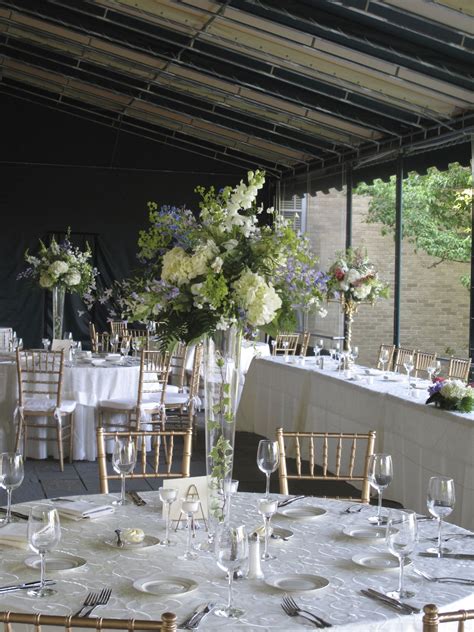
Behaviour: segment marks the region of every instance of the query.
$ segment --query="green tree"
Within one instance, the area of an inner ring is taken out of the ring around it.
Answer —
[[[446,261],[461,262],[469,262],[471,255],[471,223],[473,196],[471,168],[462,167],[457,163],[452,163],[446,171],[440,171],[434,167],[430,168],[424,176],[411,171],[403,183],[403,237],[409,240],[414,246],[415,250],[420,249],[435,258],[434,266]],[[382,234],[394,233],[395,224],[395,185],[396,179],[393,175],[387,183],[377,178],[372,184],[360,183],[355,190],[357,194],[371,196],[366,220],[369,223],[382,223]],[[469,277],[463,277],[463,284],[469,284]]]

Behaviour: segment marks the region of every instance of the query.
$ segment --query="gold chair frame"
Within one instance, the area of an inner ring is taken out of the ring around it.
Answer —
[[[18,404],[19,418],[14,449],[18,451],[23,436],[23,455],[26,460],[26,447],[28,439],[39,442],[48,441],[48,437],[28,436],[28,429],[41,430],[52,428],[56,431],[56,437],[60,466],[60,470],[64,472],[64,454],[63,441],[69,439],[69,461],[73,461],[74,425],[74,411],[68,412],[61,410],[64,361],[64,351],[29,350],[25,351],[17,349],[16,354],[16,361],[18,385]],[[36,396],[42,400],[54,402],[49,410],[39,407],[31,410],[27,410],[28,400],[32,396]],[[28,418],[45,417],[55,419],[54,423],[36,424],[28,422]],[[63,422],[69,420],[69,424]]]
[[[413,364],[415,361],[415,356],[416,350],[414,349],[402,347],[395,348],[393,371],[398,372],[404,368],[404,362],[406,361],[407,357],[411,355],[413,358]]]
[[[172,353],[170,358],[169,381],[173,386],[178,387],[179,392],[182,392],[186,384],[186,363],[189,346],[183,342],[178,342]]]
[[[469,377],[471,363],[470,359],[456,358],[451,355],[449,362],[447,376],[449,378],[459,379],[467,383]]]
[[[279,469],[279,476],[280,494],[289,495],[288,480],[308,480],[356,482],[362,483],[361,498],[347,498],[347,500],[370,503],[370,486],[368,477],[369,471],[369,460],[374,451],[376,432],[372,431],[365,433],[336,433],[314,432],[287,432],[279,427],[276,432],[276,438],[278,443],[280,456]],[[285,437],[295,441],[297,474],[287,474]],[[358,474],[354,473],[358,443],[365,443],[365,453],[363,463],[362,473]],[[316,449],[315,443],[318,439],[322,444],[322,451],[323,461],[321,465],[323,472],[321,476],[313,473],[317,464],[315,459]],[[302,460],[301,439],[309,443],[309,451],[308,474],[303,474]],[[347,471],[342,472],[343,443],[347,445],[350,441],[350,447],[349,460],[347,464]],[[330,470],[329,457],[329,450],[333,445],[335,449],[335,465]]]
[[[310,340],[311,333],[309,331],[305,331],[301,334],[300,351],[300,355],[302,356],[306,356]]]
[[[186,394],[182,389],[181,394],[186,396],[186,400],[181,403],[173,402],[173,397],[178,394],[171,392],[167,392],[164,399],[166,411],[166,428],[170,423],[174,424],[177,421],[182,423],[183,416],[186,414],[189,427],[193,429],[193,433],[196,434],[195,415],[196,417],[196,399],[199,395],[199,390],[201,374],[201,368],[203,356],[203,344],[195,345],[192,371],[189,382]]]
[[[450,622],[458,622],[458,632],[464,632],[464,621],[474,619],[474,610],[462,610],[440,613],[438,607],[434,604],[426,604],[423,609],[424,613],[423,620],[423,632],[438,632],[439,624]]]
[[[34,626],[35,632],[41,632],[41,626],[49,626],[64,627],[65,631],[75,628],[88,628],[98,630],[126,630],[130,632],[134,632],[140,630],[151,630],[163,632],[177,632],[177,618],[175,614],[167,612],[163,613],[161,620],[120,619],[100,618],[93,618],[52,615],[33,613],[21,613],[4,611],[0,613],[0,620],[4,625],[4,632],[13,632],[12,624],[14,623],[30,625]]]
[[[181,478],[186,478],[190,476],[190,467],[192,448],[192,429],[181,430],[148,430],[123,432],[107,431],[100,427],[96,430],[100,489],[101,493],[109,493],[108,480],[120,480],[120,474],[107,474],[106,443],[107,439],[115,439],[116,437],[131,438],[141,447],[141,455],[136,465],[139,469],[126,476],[127,479],[137,479],[160,478],[164,479]],[[183,438],[183,451],[180,471],[172,471],[175,442],[175,438]],[[152,441],[153,459],[153,467],[152,472],[148,471],[149,465],[147,461],[146,441],[149,437]],[[160,452],[162,448],[164,452],[164,459],[160,460]],[[164,460],[165,466],[164,470],[159,469]]]
[[[427,368],[435,363],[437,359],[436,353],[432,353],[424,352],[417,350],[414,359],[414,378],[418,377],[419,371],[423,371],[427,374]]]
[[[110,333],[112,336],[117,335],[121,337],[127,335],[127,331],[128,325],[126,321],[110,321],[109,323],[110,329]]]
[[[288,353],[288,355],[296,355],[296,353],[299,342],[300,335],[297,333],[281,333],[276,336],[275,345],[273,345],[272,354],[275,355],[281,354]],[[283,346],[287,343],[287,347]]]

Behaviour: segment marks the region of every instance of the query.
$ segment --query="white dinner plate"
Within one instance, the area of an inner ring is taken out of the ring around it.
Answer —
[[[365,553],[357,554],[352,557],[352,561],[356,564],[372,570],[397,570],[399,567],[399,560],[388,552],[375,552],[373,553]],[[405,558],[404,566],[410,565],[413,561],[409,558]]]
[[[300,506],[298,507],[294,507],[284,508],[278,511],[279,514],[291,519],[296,520],[311,520],[321,516],[327,513],[327,510],[320,507],[310,506]]]
[[[386,536],[386,527],[373,527],[349,526],[343,529],[343,534],[350,537],[357,539],[366,540],[384,540]]]
[[[115,537],[106,539],[104,542],[105,544],[118,550],[128,549],[126,550],[135,549],[139,549],[151,547],[159,544],[160,540],[153,536],[145,535],[143,540],[140,542],[123,542],[123,547],[117,547],[117,538]]]
[[[272,529],[272,538],[279,540],[284,540],[288,539],[294,535],[293,531],[278,526],[274,526]]]
[[[83,558],[72,555],[66,552],[52,552],[47,554],[45,560],[46,572],[62,571],[75,569],[85,565],[88,562]],[[24,560],[25,565],[36,570],[40,568],[40,556],[31,556]]]
[[[298,592],[319,590],[329,585],[329,580],[320,576],[308,574],[298,574],[281,574],[275,575],[265,578],[265,583],[270,586],[286,592]]]
[[[153,577],[135,580],[133,583],[133,587],[139,591],[163,597],[176,596],[191,592],[197,589],[198,585],[196,581],[188,578],[173,576],[162,575],[157,577]]]

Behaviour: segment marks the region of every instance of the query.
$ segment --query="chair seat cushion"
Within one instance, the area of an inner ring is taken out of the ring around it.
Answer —
[[[185,393],[174,393],[166,393],[165,398],[165,406],[170,406],[186,405],[189,401],[189,394]]]
[[[121,410],[128,411],[132,410],[136,408],[136,399],[124,398],[119,398],[115,399],[105,400],[100,401],[99,406],[100,409],[117,410]]]
[[[43,398],[27,398],[23,405],[24,412],[31,413],[45,413],[54,412],[56,405],[55,400]],[[77,402],[73,400],[63,400],[60,406],[60,410],[62,413],[69,414],[75,410]]]

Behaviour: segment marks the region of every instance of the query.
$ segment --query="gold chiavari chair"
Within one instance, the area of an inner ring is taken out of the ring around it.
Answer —
[[[127,334],[127,321],[111,321],[109,322],[110,328],[110,334],[114,336],[114,335],[118,335],[119,337],[126,336]]]
[[[395,349],[393,370],[396,372],[404,371],[404,364],[407,360],[409,356],[412,356],[413,362],[415,358],[415,349],[406,348],[402,347],[399,347]]]
[[[89,322],[89,332],[90,336],[91,348],[92,353],[105,353],[111,351],[110,342],[110,334],[107,332],[97,332],[94,324]]]
[[[414,376],[415,378],[419,377],[419,372],[422,371],[427,374],[427,368],[431,366],[435,366],[436,360],[436,354],[432,353],[422,352],[418,350],[415,354],[414,361]]]
[[[184,430],[147,430],[123,432],[107,431],[100,426],[97,430],[97,444],[99,475],[101,493],[109,493],[109,480],[119,480],[121,475],[114,473],[108,473],[107,469],[106,448],[106,442],[117,437],[129,437],[136,442],[141,451],[134,470],[131,474],[127,474],[126,478],[140,479],[159,478],[163,479],[180,478],[186,478],[190,476],[190,468],[192,445],[192,429],[188,428]],[[147,440],[151,440],[152,451],[147,453],[146,448]],[[181,459],[178,464],[174,453],[181,453]]]
[[[139,350],[150,350],[150,339],[149,332],[145,329],[141,329],[129,328],[126,335],[129,337],[131,345],[131,349],[134,350],[135,342],[139,340]]]
[[[368,477],[369,458],[373,454],[376,434],[374,430],[367,433],[335,433],[313,432],[286,432],[281,428],[277,428],[276,435],[280,453],[279,472],[280,493],[288,495],[288,480],[301,480],[359,482],[362,486],[360,498],[345,498],[349,500],[370,503],[370,487]],[[295,473],[288,474],[287,451],[285,438],[295,444]],[[303,459],[303,454],[308,456],[308,462],[306,467]],[[321,454],[321,463],[317,464],[317,454]],[[356,458],[364,450],[362,458]]]
[[[100,427],[104,425],[104,415],[125,414],[128,420],[125,424],[112,422],[113,427],[130,429],[139,427],[142,418],[145,423],[163,423],[165,418],[165,398],[169,369],[169,356],[158,351],[152,351],[142,350],[141,355],[139,380],[138,389],[136,397],[120,398],[100,401],[98,410]]]
[[[449,362],[447,376],[449,378],[459,379],[465,382],[467,382],[469,378],[470,368],[471,363],[470,359],[455,358],[451,356]]]
[[[395,345],[381,344],[379,350],[376,367],[378,369],[382,369],[382,360],[381,360],[383,352],[387,352],[388,359],[385,363],[385,369],[389,371],[392,369],[394,355],[395,349]]]
[[[169,424],[182,423],[185,418],[188,426],[196,433],[195,418],[200,403],[199,394],[200,376],[203,353],[203,344],[197,344],[194,349],[194,354],[192,371],[189,382],[189,386],[182,388],[180,392],[175,392],[167,390],[164,401],[166,409],[166,427],[169,428]]]
[[[15,448],[17,452],[23,437],[23,453],[26,459],[26,446],[28,440],[37,441],[47,441],[47,429],[51,428],[55,430],[61,472],[64,471],[64,454],[63,441],[69,439],[69,460],[73,460],[74,413],[76,406],[76,400],[62,400],[62,394],[64,351],[53,351],[37,350],[21,351],[17,349],[16,359],[19,390],[18,407],[18,423]],[[55,422],[47,423],[34,423],[34,418],[52,418]],[[34,430],[31,436],[29,430]]]
[[[167,388],[168,392],[175,392],[182,393],[186,384],[186,365],[189,348],[187,344],[182,342],[179,342],[174,349],[171,355],[170,362],[169,379],[169,383]]]
[[[424,613],[423,620],[423,632],[438,632],[439,626],[441,624],[451,622],[458,622],[457,628],[458,632],[464,632],[464,621],[474,619],[474,610],[462,610],[440,613],[437,606],[434,604],[426,604],[423,609]]]
[[[12,349],[13,336],[13,332],[12,328],[5,328],[1,327],[0,330],[0,351],[11,351]]]
[[[300,349],[300,355],[302,356],[306,356],[311,334],[310,333],[309,331],[305,331],[301,334]]]
[[[289,355],[295,355],[296,353],[300,337],[298,333],[281,333],[276,336],[275,343],[271,346],[273,347],[272,352],[273,355],[279,355],[287,353]]]
[[[0,620],[4,625],[4,632],[14,632],[13,624],[29,625],[34,626],[34,632],[42,632],[42,626],[46,626],[63,627],[67,632],[72,628],[88,628],[96,630],[126,630],[130,632],[145,630],[151,630],[159,632],[177,632],[177,618],[175,614],[167,612],[163,613],[160,620],[120,619],[79,617],[41,614],[37,613],[21,613],[6,611],[0,613]]]

